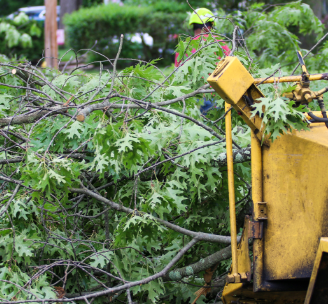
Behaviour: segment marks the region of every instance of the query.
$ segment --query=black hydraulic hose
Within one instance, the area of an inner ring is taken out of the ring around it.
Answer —
[[[307,120],[311,123],[322,123],[322,122],[311,119],[312,120]]]
[[[325,107],[324,103],[323,98],[318,98],[318,102],[323,116],[323,118],[327,119],[327,116]],[[328,129],[328,123],[326,120],[325,124]]]
[[[315,115],[311,112],[306,113],[316,122],[323,122],[328,123],[328,119],[327,117],[323,118],[321,118]]]
[[[249,96],[245,95],[243,95],[243,97],[246,103],[250,108],[252,110],[256,109],[255,108],[251,106],[255,103],[250,93]],[[256,115],[259,115],[260,116],[259,112],[257,110]],[[261,118],[263,118],[264,117],[264,113],[262,113]]]
[[[250,97],[246,95],[243,95],[243,97],[246,103],[250,108],[254,103]]]

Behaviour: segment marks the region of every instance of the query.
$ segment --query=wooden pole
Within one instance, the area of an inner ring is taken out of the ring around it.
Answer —
[[[57,0],[45,0],[46,13],[45,24],[45,54],[47,67],[55,68],[58,69],[58,56],[57,33],[57,10],[56,8],[57,4]]]

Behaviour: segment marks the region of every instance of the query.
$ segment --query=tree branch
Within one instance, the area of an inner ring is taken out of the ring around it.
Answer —
[[[17,163],[22,162],[24,158],[22,157],[17,157],[19,158],[5,159],[0,160],[0,165],[13,163]]]
[[[198,241],[198,240],[194,238],[187,245],[183,247],[175,257],[165,266],[163,270],[142,280],[127,283],[123,285],[107,289],[103,291],[96,292],[70,299],[48,299],[45,301],[49,303],[58,302],[67,302],[83,300],[87,298],[93,298],[103,296],[115,292],[128,289],[138,285],[146,284],[165,275],[169,269],[175,265],[189,249],[193,247]],[[2,304],[27,303],[32,302],[45,302],[44,298],[40,300],[36,299],[31,300],[7,301],[1,301]]]
[[[111,96],[106,97],[104,102],[90,105],[87,106],[79,112],[78,121],[84,121],[87,115],[96,110],[101,110],[107,108],[121,109],[123,108],[136,109],[142,107],[138,104],[140,103],[144,105],[152,107],[155,106],[164,106],[172,104],[194,96],[198,94],[211,93],[216,92],[212,89],[208,90],[209,85],[207,84],[192,92],[184,95],[180,97],[169,100],[164,101],[155,103],[149,103],[144,101],[131,98],[117,94],[114,94]],[[133,104],[113,104],[107,100],[115,97],[119,97],[126,100],[133,102]]]
[[[49,116],[62,113],[66,113],[67,111],[67,107],[60,106],[57,106],[46,109],[42,108],[42,110],[36,110],[36,111],[29,114],[21,114],[16,116],[4,118],[0,119],[0,127],[2,126],[18,124],[31,123],[41,118],[46,115]]]
[[[231,246],[229,246],[199,261],[198,262],[185,267],[170,271],[163,277],[163,281],[178,281],[185,277],[194,275],[195,274],[205,270],[211,267],[221,261],[227,259],[231,257]]]
[[[205,233],[201,232],[195,232],[181,227],[164,220],[150,216],[156,221],[169,228],[175,231],[194,238],[197,240],[219,243],[230,244],[231,242],[231,236],[226,236],[210,234]],[[141,214],[137,211],[111,201],[91,191],[86,188],[83,189],[79,188],[71,188],[70,191],[74,193],[79,193],[88,195],[110,206],[115,210],[120,211],[131,214],[136,213]]]

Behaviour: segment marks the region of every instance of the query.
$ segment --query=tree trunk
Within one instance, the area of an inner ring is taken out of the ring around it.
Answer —
[[[323,16],[323,14],[324,0],[304,0],[305,3],[309,4],[312,9],[313,10],[315,15],[321,20]]]
[[[76,10],[80,9],[79,8],[82,4],[82,0],[60,0],[60,16],[59,29],[64,29],[63,18],[65,14],[70,14]]]

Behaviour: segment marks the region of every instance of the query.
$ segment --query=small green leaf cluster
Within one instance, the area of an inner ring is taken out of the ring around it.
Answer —
[[[252,115],[258,115],[264,119],[262,121],[263,141],[267,135],[273,141],[278,137],[294,130],[309,130],[308,123],[303,113],[308,112],[307,106],[302,105],[296,106],[294,101],[291,101],[283,96],[284,93],[290,92],[296,88],[295,84],[281,83],[277,82],[272,85],[265,84],[260,87],[265,97],[259,98],[260,102],[253,105]],[[256,75],[262,78],[266,78],[279,69],[279,63],[269,68],[255,71],[255,75]]]
[[[21,12],[16,16],[12,20],[4,18],[0,19],[0,54],[4,54],[10,57],[14,57],[18,58],[23,57],[29,57],[29,60],[34,60],[40,57],[42,53],[42,49],[41,42],[43,43],[43,31],[40,24],[33,20],[29,20],[28,16],[23,12]],[[34,53],[38,52],[39,54],[30,55]]]
[[[226,15],[227,19],[218,21],[218,32],[223,33],[231,33],[233,28],[233,24],[238,25],[241,33],[246,39],[248,50],[257,57],[261,67],[269,67],[274,64],[280,63],[283,66],[289,66],[289,64],[297,59],[295,53],[300,48],[299,35],[310,35],[317,40],[323,36],[324,32],[324,27],[320,20],[316,17],[308,4],[302,3],[302,1],[296,1],[282,5],[277,5],[270,7],[265,7],[263,3],[254,4],[249,10],[239,11]],[[316,58],[325,69],[327,67],[326,63],[326,57],[318,56]],[[324,52],[325,47],[320,46],[319,52]],[[222,10],[219,15],[225,15]],[[228,19],[233,20],[232,24]]]

